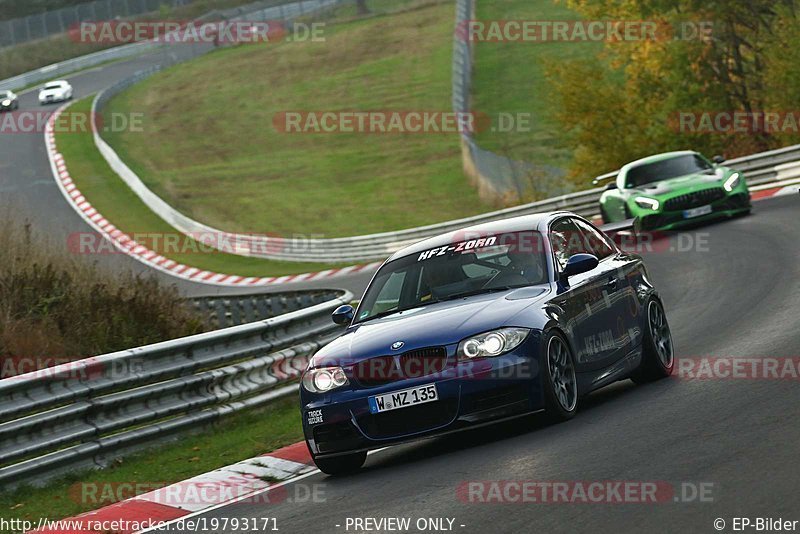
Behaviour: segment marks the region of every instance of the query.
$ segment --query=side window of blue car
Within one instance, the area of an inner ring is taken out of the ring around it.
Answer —
[[[549,237],[556,262],[560,271],[564,269],[569,258],[576,254],[583,253],[594,254],[594,251],[590,247],[588,238],[578,227],[573,219],[566,217],[557,221],[551,226],[550,235]]]
[[[590,225],[580,220],[576,220],[577,225],[586,237],[587,245],[591,250],[591,253],[595,255],[600,261],[614,254],[614,250],[603,235],[596,229]]]

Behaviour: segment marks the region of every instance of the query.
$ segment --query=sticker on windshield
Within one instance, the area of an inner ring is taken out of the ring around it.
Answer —
[[[452,245],[439,247],[422,252],[418,257],[418,261],[426,260],[434,257],[443,256],[449,253],[454,254],[461,253],[494,245],[497,239],[494,235],[492,237],[476,239],[462,242]]]

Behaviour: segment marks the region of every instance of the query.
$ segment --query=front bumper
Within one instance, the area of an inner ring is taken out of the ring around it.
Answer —
[[[544,409],[544,401],[538,369],[539,333],[533,331],[524,343],[511,352],[502,356],[457,364],[455,360],[456,345],[447,347],[449,366],[440,373],[394,382],[385,386],[366,388],[348,386],[321,396],[301,391],[303,427],[306,440],[314,457],[333,456],[372,449],[447,433],[505,418]],[[368,397],[433,383],[437,385],[438,401],[416,405],[376,414],[369,411]]]
[[[642,230],[672,230],[695,225],[723,217],[728,217],[747,212],[751,209],[751,199],[748,190],[736,190],[720,200],[711,203],[712,212],[702,216],[685,219],[683,211],[663,211],[656,213],[639,213]]]
[[[66,100],[66,97],[62,95],[62,96],[49,95],[44,97],[40,96],[39,99],[40,104],[45,104],[52,103],[61,102]]]

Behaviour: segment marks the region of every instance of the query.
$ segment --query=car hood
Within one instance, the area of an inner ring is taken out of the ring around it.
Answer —
[[[347,332],[320,350],[311,361],[310,367],[341,365],[347,366],[372,357],[387,355],[425,347],[451,345],[467,337],[504,326],[532,326],[527,322],[520,322],[520,313],[545,299],[551,289],[546,286],[533,286],[427,305],[363,323],[350,327]],[[399,340],[404,345],[395,351],[390,347]]]
[[[716,186],[722,187],[724,180],[729,174],[725,171],[720,169],[715,174],[708,174],[698,173],[672,178],[630,189],[631,192],[651,197],[679,193],[683,194],[706,189]]]

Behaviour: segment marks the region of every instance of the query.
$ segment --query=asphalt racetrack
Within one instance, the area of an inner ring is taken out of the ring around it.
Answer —
[[[537,415],[449,436],[383,450],[370,455],[361,473],[333,479],[318,472],[281,488],[273,503],[239,502],[199,514],[195,518],[273,518],[282,533],[384,532],[353,523],[355,518],[410,518],[413,533],[419,518],[452,518],[452,531],[467,533],[523,532],[716,532],[714,520],[725,520],[724,531],[731,531],[733,517],[800,519],[796,487],[800,474],[797,456],[800,439],[800,389],[796,380],[750,379],[689,380],[679,376],[641,387],[626,380],[585,397],[575,420],[549,426]],[[696,229],[658,244],[645,255],[650,272],[662,294],[673,331],[678,369],[683,358],[743,357],[784,358],[800,356],[800,249],[798,241],[800,198],[789,195],[757,203],[753,215]],[[465,482],[492,481],[625,481],[669,484],[675,491],[669,498],[647,503],[600,504],[579,502],[553,503],[476,503],[458,494]],[[314,489],[322,497],[312,504],[296,497]],[[187,531],[173,524],[171,532]],[[238,532],[230,527],[217,532]]]
[[[0,214],[30,223],[37,235],[45,238],[49,246],[66,249],[67,237],[74,232],[92,232],[92,230],[64,199],[53,177],[45,148],[43,131],[21,134],[12,130],[0,132]],[[149,53],[133,59],[109,64],[64,77],[74,86],[74,100],[97,92],[154,65],[171,63],[177,57],[193,54],[192,45],[170,47],[169,53],[162,51]],[[151,272],[167,283],[176,285],[184,295],[193,296],[289,291],[318,288],[343,288],[359,293],[365,288],[374,271],[364,271],[333,279],[258,287],[224,287],[188,281],[156,271]],[[124,269],[140,273],[152,271],[136,260],[121,254],[96,256],[95,261],[113,271]],[[61,104],[39,106],[37,89],[19,94],[20,112],[37,111],[51,113]]]
[[[733,517],[800,519],[796,486],[800,476],[800,389],[796,380],[744,379],[686,380],[680,376],[643,387],[622,381],[587,397],[574,421],[553,426],[534,416],[454,435],[379,451],[371,455],[361,473],[336,479],[317,473],[283,487],[283,493],[294,496],[293,486],[318,487],[321,498],[313,503],[290,498],[268,504],[236,503],[202,513],[199,518],[273,518],[282,533],[360,532],[368,529],[348,526],[348,518],[400,518],[442,518],[452,520],[452,531],[467,533],[521,532],[715,532],[715,519],[726,521],[725,531],[731,531]],[[645,255],[651,273],[663,297],[674,335],[679,376],[682,358],[725,357],[787,358],[800,356],[800,198],[790,195],[756,203],[753,216],[718,223],[673,236]],[[29,221],[35,230],[49,237],[55,246],[65,246],[67,234],[89,229],[65,201],[52,178],[41,132],[26,134],[0,134],[0,203],[14,206],[14,216]],[[709,493],[702,499],[680,495],[654,503],[593,504],[589,503],[474,503],[458,494],[466,482],[495,481],[659,481],[677,488],[705,488]],[[68,77],[79,99],[164,59],[159,52]],[[215,288],[158,274],[189,295],[237,292],[229,288]],[[98,257],[108,268],[144,271],[145,267],[124,255]],[[337,279],[335,285],[360,293],[371,274],[361,273],[353,279]],[[40,109],[34,91],[21,95],[21,110]],[[309,287],[299,284],[266,289],[271,291]],[[218,527],[216,532],[241,532]]]

